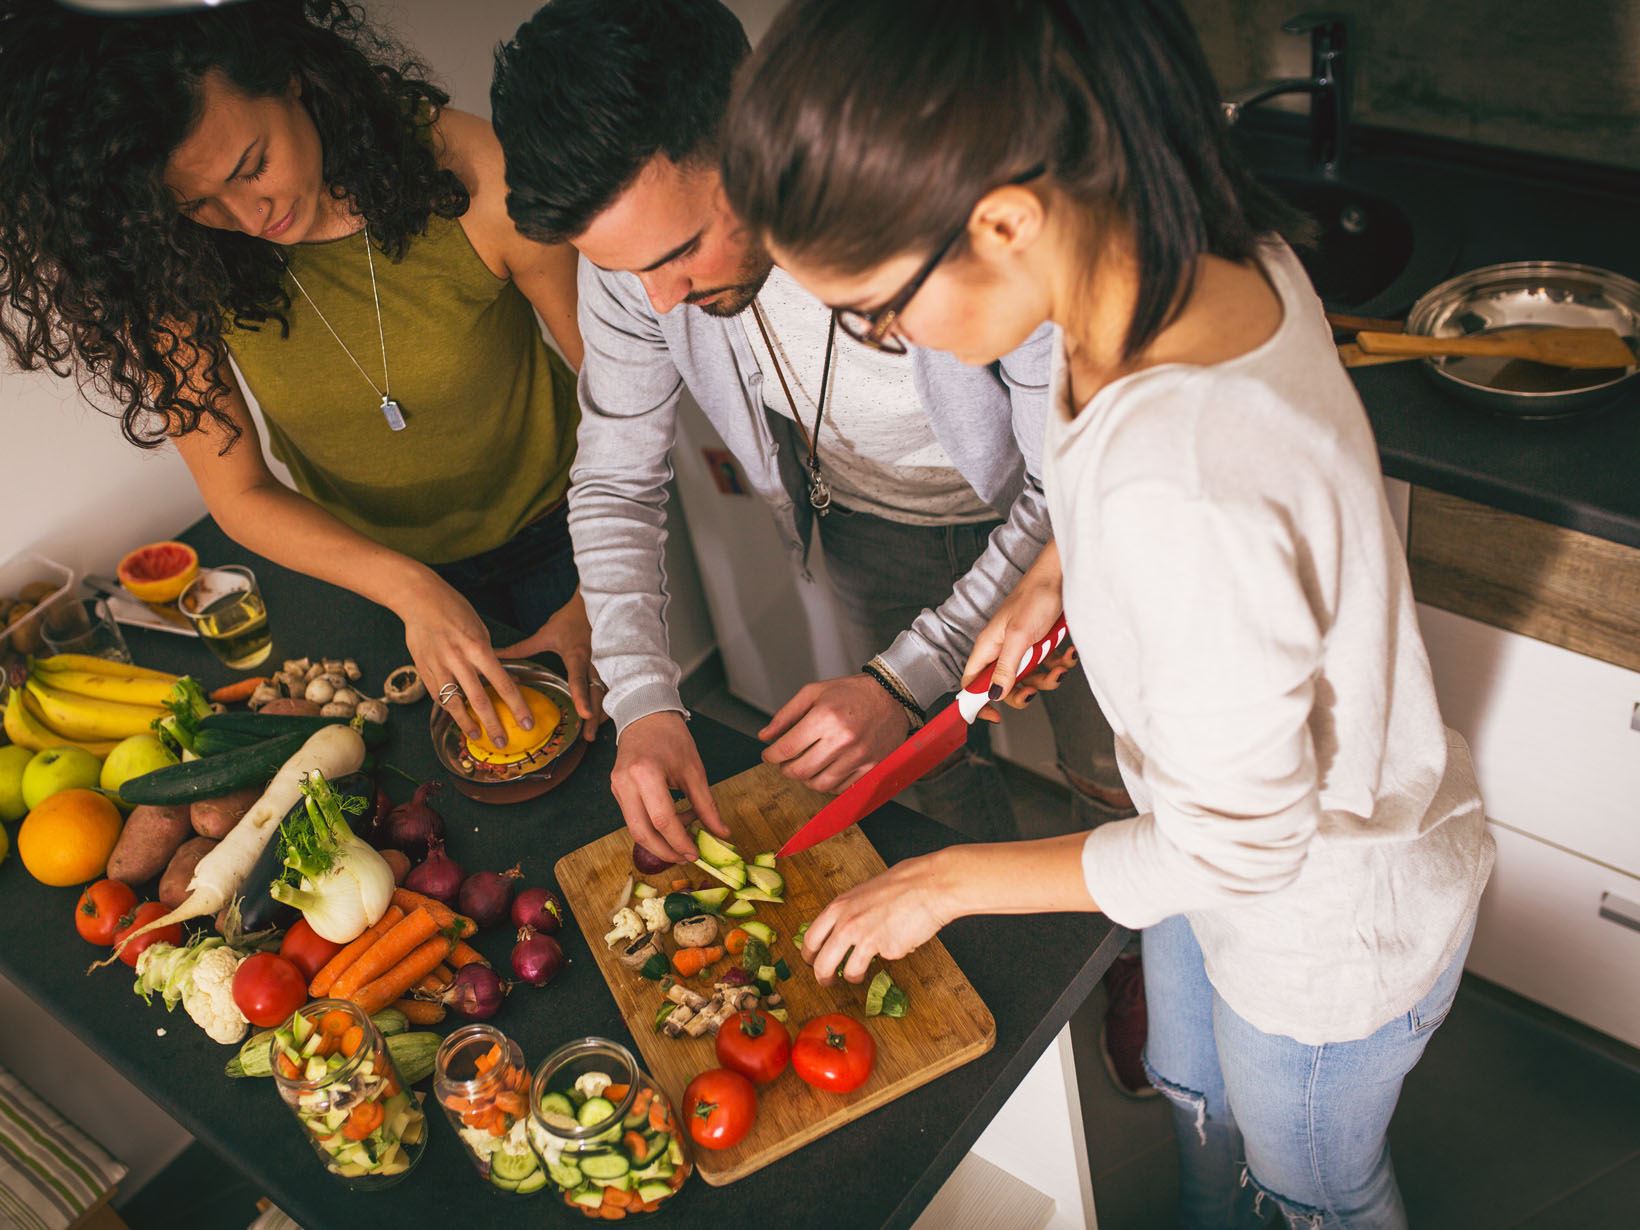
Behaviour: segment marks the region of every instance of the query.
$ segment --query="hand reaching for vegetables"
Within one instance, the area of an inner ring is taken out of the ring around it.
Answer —
[[[803,958],[813,965],[816,979],[826,986],[834,982],[839,973],[849,982],[863,982],[875,957],[896,961],[935,935],[957,913],[947,901],[943,877],[937,873],[937,856],[922,856],[903,861],[836,897],[814,920],[803,937]]]
[[[444,706],[463,733],[472,740],[486,733],[500,746],[505,746],[505,734],[484,686],[487,680],[526,731],[535,724],[515,678],[506,671],[492,645],[487,627],[468,601],[429,569],[423,581],[397,611],[404,623],[406,646],[435,705],[444,686],[454,683],[462,693]]]
[[[985,668],[995,662],[991,695],[1016,708],[1022,708],[1040,691],[1054,690],[1077,661],[1075,648],[1067,644],[1046,659],[1032,674],[1016,681],[1014,673],[1020,660],[1051,628],[1062,611],[1062,571],[1057,544],[1051,539],[1012,592],[1007,596],[976,639],[961,677],[964,686]],[[996,707],[987,705],[978,716],[993,722],[1001,720]]]
[[[729,834],[715,807],[702,761],[681,713],[662,711],[632,721],[621,733],[610,785],[634,840],[655,854],[692,862],[699,853],[670,794],[675,789],[684,792],[698,817],[711,832],[726,838]]]
[[[602,697],[603,687],[592,664],[590,640],[591,630],[584,600],[578,587],[570,601],[557,611],[534,633],[520,642],[497,649],[497,656],[507,658],[524,658],[543,652],[553,652],[562,659],[572,701],[583,722],[583,738],[592,740],[603,717]]]

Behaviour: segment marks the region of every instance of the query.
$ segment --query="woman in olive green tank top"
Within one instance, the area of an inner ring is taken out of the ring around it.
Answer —
[[[460,689],[448,707],[470,734],[499,731],[486,680],[528,726],[527,711],[497,654],[560,653],[590,736],[601,706],[563,512],[578,418],[573,372],[542,340],[537,312],[571,365],[580,366],[573,250],[523,240],[506,215],[503,155],[488,121],[444,108],[448,98],[339,0],[274,0],[182,17],[123,22],[64,14],[51,5],[10,21],[2,36],[19,72],[9,75],[5,123],[30,129],[45,154],[24,169],[5,256],[36,272],[44,288],[21,306],[123,401],[125,434],[140,445],[174,440],[219,525],[241,544],[278,563],[353,590],[395,611],[428,690]],[[245,392],[259,403],[273,455],[291,471],[295,492],[269,470]],[[494,648],[478,611],[529,633],[518,645]],[[4,337],[28,367],[55,357],[20,330]],[[84,78],[61,90],[58,77],[78,70]]]

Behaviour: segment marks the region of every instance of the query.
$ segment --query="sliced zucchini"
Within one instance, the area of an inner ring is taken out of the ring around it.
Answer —
[[[698,904],[700,908],[709,912],[717,912],[729,898],[731,890],[727,887],[715,887],[693,891],[690,895]]]
[[[739,887],[735,893],[736,899],[743,901],[776,904],[784,904],[783,896],[772,894],[755,887]]]
[[[772,947],[777,941],[778,937],[776,932],[764,922],[757,921],[742,924],[742,929],[768,946]]]
[[[539,1165],[533,1153],[527,1151],[519,1153],[511,1153],[498,1149],[490,1158],[492,1175],[516,1182],[537,1172]]]
[[[737,919],[747,918],[755,915],[756,906],[750,901],[737,900],[724,907],[723,914],[727,917]]]
[[[697,859],[695,865],[737,892],[735,896],[739,897],[747,882],[747,873],[745,865],[737,861],[720,867],[712,864],[703,859]]]
[[[597,1209],[603,1204],[603,1195],[602,1188],[594,1185],[578,1188],[570,1194],[575,1204],[586,1208]]]
[[[548,1161],[547,1169],[553,1181],[562,1189],[569,1190],[579,1187],[584,1181],[580,1168],[566,1156],[557,1161]]]
[[[732,844],[716,837],[703,828],[696,833],[696,844],[702,861],[714,866],[723,866],[742,863],[742,858]]]
[[[644,882],[640,882],[633,888],[633,895],[634,899],[641,900],[651,898],[658,895],[658,890],[653,886]]]
[[[752,861],[754,865],[773,869],[776,865],[776,854],[773,852],[763,852],[754,856]]]
[[[669,1184],[663,1182],[641,1183],[637,1190],[637,1194],[642,1201],[646,1202],[662,1200],[668,1198],[673,1194],[673,1190]]]
[[[783,895],[784,877],[775,869],[753,865],[746,869],[748,878],[751,884],[773,895]]]

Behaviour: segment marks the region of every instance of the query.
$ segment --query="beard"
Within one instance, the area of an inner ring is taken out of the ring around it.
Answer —
[[[759,243],[753,242],[732,284],[694,293],[686,297],[685,302],[714,318],[730,318],[744,312],[753,302],[770,275],[773,263],[766,249]],[[714,298],[715,302],[699,302]]]

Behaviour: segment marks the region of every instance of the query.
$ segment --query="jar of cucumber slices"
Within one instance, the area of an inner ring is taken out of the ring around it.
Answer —
[[[406,1087],[377,1028],[363,1011],[349,1001],[322,998],[301,1007],[270,1041],[271,1066],[281,1098],[292,1111],[326,1169],[358,1190],[387,1187],[406,1176],[425,1151],[427,1132],[419,1097]]]
[[[492,1026],[475,1023],[452,1032],[442,1043],[435,1058],[434,1094],[481,1177],[499,1190],[521,1196],[536,1194],[547,1186],[547,1174],[527,1138],[531,1081],[518,1045]]]
[[[588,1037],[565,1044],[543,1061],[535,1072],[530,1094],[529,1139],[564,1203],[590,1216],[612,1220],[656,1212],[681,1188],[692,1172],[688,1146],[670,1102],[624,1046],[608,1040]]]

